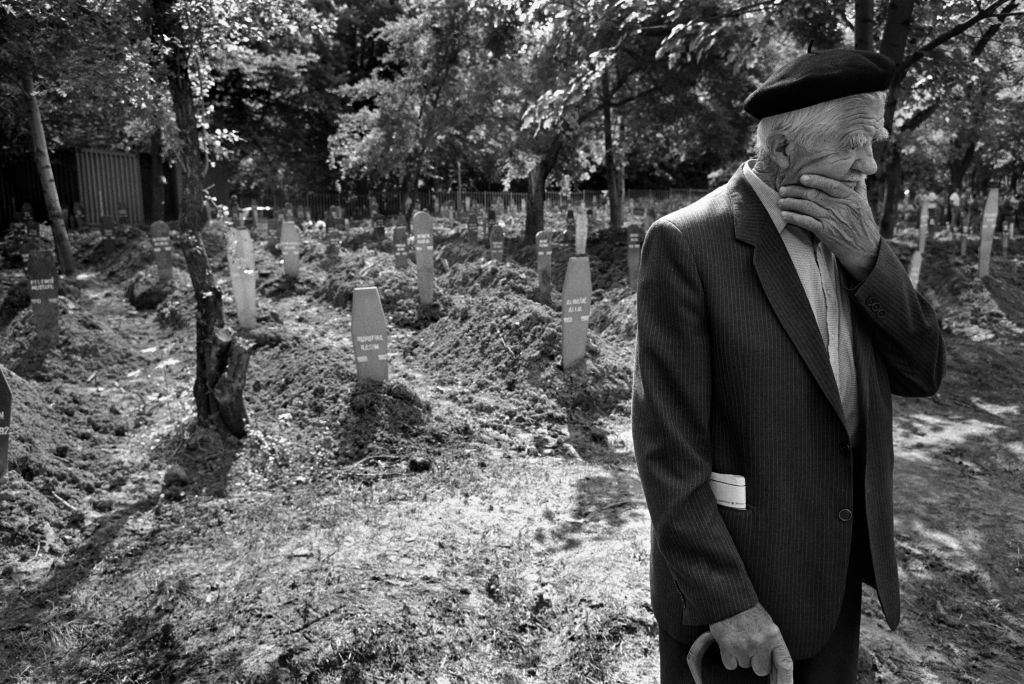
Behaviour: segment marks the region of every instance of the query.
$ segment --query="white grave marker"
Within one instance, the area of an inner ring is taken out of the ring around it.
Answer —
[[[239,327],[248,330],[256,328],[256,293],[255,282],[256,276],[254,251],[252,238],[248,230],[244,229],[233,230],[230,238],[228,248],[228,260],[233,292],[236,304]]]
[[[385,382],[388,377],[388,340],[387,321],[384,314],[378,289],[374,287],[363,287],[353,289],[352,310],[352,336],[357,378]]]
[[[562,308],[563,333],[562,356],[562,368],[567,370],[583,361],[586,355],[587,337],[591,307],[592,287],[588,256],[575,256],[569,258],[563,287]]]
[[[552,256],[551,231],[545,230],[536,234],[537,247],[538,301],[545,304],[550,303],[551,297],[551,284],[552,276],[551,272],[552,262]]]
[[[588,232],[588,218],[586,212],[580,211],[575,215],[575,255],[585,255],[586,251]]]
[[[981,240],[979,250],[979,277],[983,278],[989,276],[993,239],[998,213],[998,187],[992,186],[989,190],[984,209],[981,226]]]
[[[417,211],[412,218],[412,225],[415,238],[415,252],[417,267],[420,304],[425,306],[433,303],[434,273],[433,216],[423,211]]]
[[[641,250],[644,231],[638,226],[633,226],[628,229],[627,256],[629,285],[632,289],[636,290],[638,283],[640,260]]]

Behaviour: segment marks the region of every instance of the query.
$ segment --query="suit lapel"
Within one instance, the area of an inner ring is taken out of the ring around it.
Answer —
[[[753,265],[763,290],[775,314],[814,378],[839,416],[844,416],[837,385],[818,327],[802,286],[786,247],[758,197],[743,177],[741,168],[730,180],[728,189],[737,239],[753,246]]]

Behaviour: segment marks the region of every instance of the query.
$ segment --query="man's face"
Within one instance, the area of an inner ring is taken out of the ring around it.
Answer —
[[[862,190],[867,176],[877,173],[877,165],[873,157],[872,142],[887,137],[883,124],[882,102],[857,100],[832,123],[828,132],[818,140],[794,141],[787,146],[788,166],[783,173],[783,184],[797,184],[800,176],[805,173],[822,175],[847,184],[850,188]]]

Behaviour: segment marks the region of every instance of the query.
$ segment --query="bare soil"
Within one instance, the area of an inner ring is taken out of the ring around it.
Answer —
[[[250,431],[244,439],[227,438],[195,425],[191,398],[195,351],[190,285],[179,254],[172,292],[156,304],[137,297],[156,272],[142,231],[107,241],[94,234],[74,236],[83,274],[62,286],[59,345],[40,353],[21,269],[0,270],[0,359],[14,392],[10,473],[0,488],[0,682],[623,682],[656,682],[656,629],[647,594],[648,520],[633,460],[628,424],[635,300],[626,279],[625,232],[597,231],[589,245],[595,294],[588,357],[582,368],[562,371],[558,306],[534,301],[533,253],[514,236],[506,242],[507,262],[485,261],[485,249],[447,227],[437,236],[435,304],[419,308],[414,269],[394,269],[390,243],[357,228],[333,258],[314,234],[306,235],[299,279],[284,278],[280,261],[258,238],[259,319],[246,389]],[[885,626],[873,595],[866,589],[860,682],[1024,682],[1024,528],[1024,261],[1016,244],[1006,256],[997,247],[991,277],[978,281],[975,241],[961,259],[958,242],[939,236],[929,244],[920,285],[944,319],[949,369],[941,392],[931,399],[896,400],[896,531],[904,593],[904,621],[895,633]],[[391,377],[384,386],[356,382],[350,333],[351,290],[361,285],[378,285],[391,327]],[[234,316],[222,233],[213,228],[207,240],[231,321]],[[554,282],[561,283],[570,244],[556,243]],[[915,235],[893,241],[908,262]]]

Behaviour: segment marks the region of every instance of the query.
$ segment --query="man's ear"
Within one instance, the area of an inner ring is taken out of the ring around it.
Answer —
[[[791,162],[790,155],[791,145],[784,135],[774,135],[768,140],[768,145],[773,160],[778,168],[783,171],[789,168]]]

